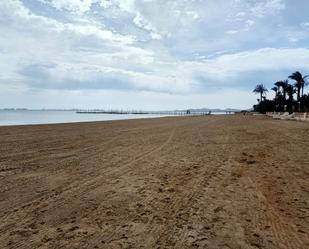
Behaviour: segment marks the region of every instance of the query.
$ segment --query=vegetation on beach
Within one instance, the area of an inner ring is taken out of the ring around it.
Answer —
[[[265,98],[268,90],[263,84],[257,84],[253,91],[255,94],[259,94],[258,104],[253,106],[254,110],[255,111],[263,113],[275,111],[280,112],[290,112],[288,113],[297,112],[305,112],[309,111],[309,92],[306,94],[304,93],[306,84],[307,86],[309,81],[306,81],[309,75],[304,76],[299,72],[297,71],[292,74],[285,80],[275,82],[271,90],[275,92],[275,96],[272,100]],[[292,80],[291,84],[289,80]]]

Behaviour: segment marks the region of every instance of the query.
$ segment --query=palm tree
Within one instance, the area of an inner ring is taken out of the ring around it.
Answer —
[[[284,80],[283,82],[282,80],[282,88],[283,92],[284,102],[286,99],[286,92],[288,85],[289,85],[288,80]]]
[[[268,92],[267,88],[262,84],[258,84],[253,91],[255,94],[260,94],[260,102],[262,102],[263,96],[265,94]]]
[[[300,101],[301,93],[302,91],[302,95],[303,97],[303,93],[305,84],[305,78],[308,76],[303,77],[301,73],[297,71],[295,72],[289,76],[289,78],[294,80],[295,82],[296,80],[295,86],[297,90],[297,99],[298,103]]]
[[[276,93],[276,97],[277,96],[279,88],[275,86],[276,87],[271,88],[271,90],[272,90]]]
[[[282,81],[278,81],[274,84],[279,88],[279,90],[281,89],[282,90],[282,94],[285,101],[286,99],[286,89],[288,85],[288,80],[284,80]]]
[[[282,85],[282,81],[277,81],[274,85],[278,88],[278,92],[280,90]]]
[[[307,76],[304,76],[304,82],[305,80],[304,85],[304,86],[309,85],[309,82],[306,80],[309,76],[309,75],[305,75]],[[302,92],[302,96],[304,96],[304,88],[303,86]]]
[[[288,85],[286,89],[287,95],[288,93],[289,101],[292,102],[293,102],[293,94],[295,93],[295,89],[294,89],[293,85],[289,84]]]
[[[275,111],[277,111],[278,107],[277,108],[278,96],[279,88],[275,86],[276,87],[271,88],[271,91],[272,89],[275,93],[275,97],[274,99],[275,105]]]
[[[286,92],[289,98],[288,99],[288,108],[290,112],[292,111],[293,101],[294,101],[293,98],[293,94],[295,93],[295,89],[294,89],[293,85],[289,84],[288,85],[286,89]]]

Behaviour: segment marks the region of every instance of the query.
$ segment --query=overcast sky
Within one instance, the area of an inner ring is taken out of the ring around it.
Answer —
[[[289,74],[296,70],[309,74],[309,0],[5,0],[0,0],[0,107],[57,108],[91,108],[164,109],[209,107],[214,108],[249,108],[256,102],[257,96],[252,94],[253,87],[260,82],[270,87],[275,81],[286,79]]]

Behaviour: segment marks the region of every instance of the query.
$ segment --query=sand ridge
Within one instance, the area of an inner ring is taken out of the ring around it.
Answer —
[[[273,120],[264,117],[229,116],[184,117],[70,124],[0,127],[0,248],[227,248],[304,249],[309,248],[309,168],[309,127],[307,123]]]

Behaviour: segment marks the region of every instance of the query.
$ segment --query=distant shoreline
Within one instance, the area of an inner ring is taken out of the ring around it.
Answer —
[[[0,111],[0,126],[28,125],[60,124],[90,122],[105,121],[138,119],[157,118],[171,116],[184,116],[184,113],[168,113],[164,112],[160,113],[109,113],[87,112],[86,114],[76,113],[76,111],[41,111],[37,110],[33,111],[27,110],[28,111],[20,110],[16,110],[12,111]],[[212,113],[216,115],[219,114],[226,114],[224,113]],[[194,112],[191,116],[195,116]]]
[[[49,125],[64,124],[87,123],[97,122],[116,121],[129,120],[142,119],[146,119],[161,118],[169,115],[159,115],[137,114],[127,114],[123,115],[115,114],[97,115],[99,114],[79,115],[72,111],[66,111],[70,114],[67,116],[63,115],[57,116],[58,112],[65,112],[63,111],[53,111],[56,112],[53,116],[47,115],[51,111],[42,111],[44,115],[40,115],[39,111],[33,111],[38,113],[34,115],[24,115],[22,118],[18,115],[11,115],[13,116],[6,119],[0,115],[0,127],[9,126],[16,126]]]

